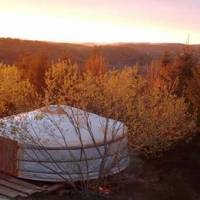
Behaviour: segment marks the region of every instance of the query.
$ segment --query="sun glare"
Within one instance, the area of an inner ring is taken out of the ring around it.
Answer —
[[[16,8],[10,7],[0,8],[0,37],[12,37],[26,39],[41,40],[63,42],[90,42],[103,43],[126,42],[177,42],[184,43],[186,40],[188,32],[191,34],[192,43],[198,43],[200,38],[199,37],[198,32],[192,32],[180,26],[177,30],[174,26],[169,27],[164,24],[162,24],[158,21],[150,21],[142,18],[142,16],[135,17],[125,18],[118,16],[108,16],[102,13],[101,17],[97,14],[86,10],[82,11],[80,7],[69,9],[65,12],[59,8],[55,8],[55,10],[50,6],[49,10],[44,10],[44,13],[40,12],[34,7],[29,6],[28,8],[24,7],[24,8],[16,4]]]

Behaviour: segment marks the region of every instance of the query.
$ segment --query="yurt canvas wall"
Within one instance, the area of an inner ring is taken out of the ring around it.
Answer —
[[[19,143],[19,147],[15,156],[15,160],[17,160],[17,176],[27,179],[49,181],[63,181],[67,180],[72,181],[94,179],[104,176],[112,175],[118,173],[127,168],[129,161],[127,146],[126,129],[123,123],[96,115],[92,113],[88,113],[79,109],[66,106],[50,106],[47,108],[43,108],[30,112],[2,119],[0,121],[3,126],[4,136]]]

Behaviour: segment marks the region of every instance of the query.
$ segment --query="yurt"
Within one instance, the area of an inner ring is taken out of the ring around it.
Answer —
[[[37,110],[21,114],[0,119],[0,170],[18,177],[25,179],[56,182],[89,180],[116,174],[126,169],[129,164],[129,159],[127,147],[126,126],[121,122],[99,116],[95,114],[86,112],[79,109],[63,105],[50,105]]]

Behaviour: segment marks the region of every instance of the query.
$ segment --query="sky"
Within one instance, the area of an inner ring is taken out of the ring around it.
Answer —
[[[186,43],[188,35],[190,35],[190,44],[200,44],[200,0],[0,0],[0,37],[8,37],[25,39],[64,42],[70,42],[83,43],[87,42],[102,43],[131,42],[157,42]]]

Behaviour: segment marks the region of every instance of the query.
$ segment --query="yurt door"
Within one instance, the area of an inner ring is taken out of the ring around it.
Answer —
[[[16,176],[17,174],[17,158],[18,146],[17,142],[1,137],[0,138],[0,172],[6,173],[11,175]]]

